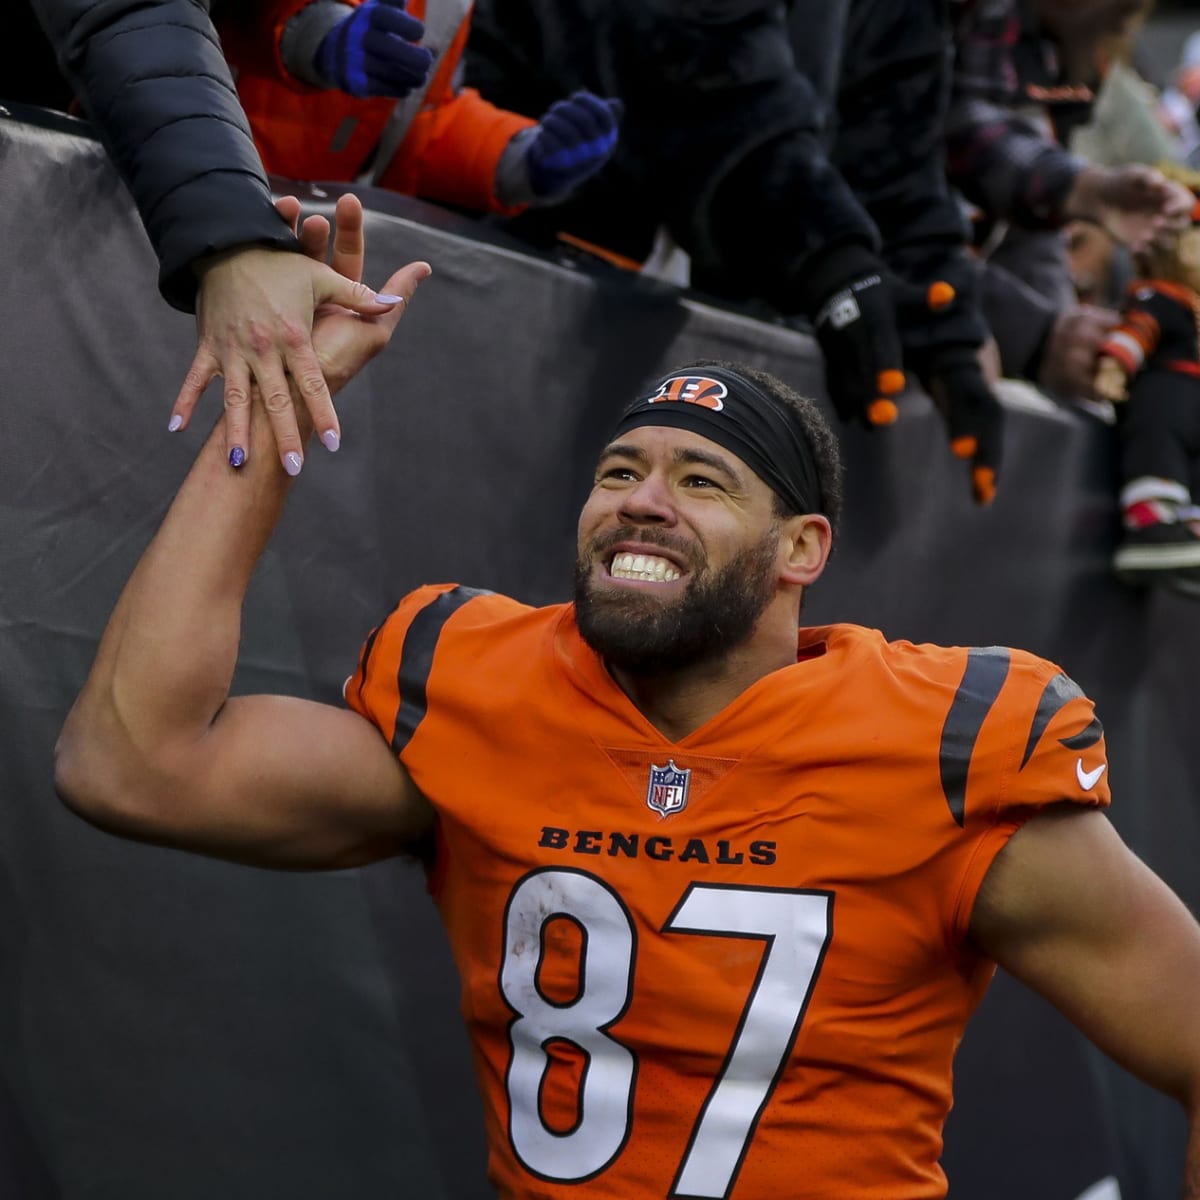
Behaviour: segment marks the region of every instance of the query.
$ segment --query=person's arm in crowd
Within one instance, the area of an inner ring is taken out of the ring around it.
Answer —
[[[622,108],[618,100],[601,98],[583,89],[555,102],[536,120],[500,109],[447,75],[455,73],[469,35],[469,18],[463,21],[441,53],[436,73],[447,82],[432,84],[419,111],[413,113],[404,139],[421,148],[408,156],[402,175],[406,191],[422,197],[466,208],[512,214],[528,206],[558,204],[606,164],[616,145]],[[404,0],[368,0],[357,7],[328,0],[313,0],[285,21],[277,19],[271,31],[278,50],[272,74],[290,76],[318,88],[337,89],[357,97],[386,96],[401,98],[427,83],[435,60],[428,48],[416,44],[424,35],[424,26],[406,13]],[[277,8],[278,19],[296,8],[297,0],[284,0]]]
[[[1146,166],[1098,167],[1071,153],[1014,109],[1020,98],[1013,82],[1019,77],[1013,56],[1019,20],[1015,3],[962,4],[955,30],[955,60],[945,130],[947,172],[951,182],[967,199],[994,220],[1006,220],[1029,229],[1056,229],[1075,218],[1094,221],[1135,250],[1140,250],[1184,226],[1190,206],[1185,189]]]
[[[984,261],[983,268],[983,312],[998,345],[1003,375],[1028,380],[1052,395],[1065,399],[1096,399],[1095,364],[1105,338],[1119,322],[1119,314],[1093,305],[1079,305],[1065,310],[998,264]]]
[[[981,363],[989,335],[982,313],[977,266],[967,249],[964,217],[945,177],[944,128],[949,66],[946,53],[948,29],[941,7],[918,0],[850,4],[838,90],[839,126],[832,159],[881,233],[883,258],[896,280],[897,325],[906,371],[922,383],[942,415],[951,451],[965,462],[971,492],[977,503],[989,503],[996,493],[1002,455],[1004,412]],[[817,9],[816,0],[807,0],[801,9]]]
[[[1132,382],[1162,346],[1165,338],[1169,346],[1176,338],[1186,348],[1193,338],[1191,313],[1184,317],[1184,311],[1172,301],[1159,294],[1152,285],[1137,288],[1128,298],[1119,323],[1102,342],[1094,367],[1096,388],[1099,395],[1113,403],[1120,403],[1128,399]]]
[[[56,748],[56,784],[65,801],[86,818],[112,831],[258,864],[285,867],[344,867],[396,852],[429,827],[430,811],[384,739],[366,720],[349,710],[284,696],[228,696],[238,651],[243,600],[252,572],[283,509],[291,480],[271,457],[259,456],[238,473],[227,470],[219,424],[203,449],[115,606],[84,689],[70,712]],[[403,309],[372,318],[331,306],[318,315],[313,338],[335,389],[387,344]],[[361,211],[354,197],[341,198],[333,263],[352,278],[362,266]],[[409,300],[429,267],[416,262],[396,272],[387,283]],[[319,254],[329,233],[323,218],[309,218],[300,235]],[[264,437],[268,418],[256,401],[252,420]]]
[[[226,456],[235,463],[250,453],[249,388],[255,381],[271,402],[273,432],[281,460],[295,465],[304,457],[286,375],[296,381],[299,397],[328,446],[336,448],[340,427],[311,345],[312,310],[323,301],[335,302],[365,313],[384,313],[390,304],[375,300],[375,293],[301,254],[295,236],[275,211],[267,181],[206,6],[197,0],[34,0],[34,9],[87,116],[92,120],[133,197],[160,263],[160,289],[174,307],[197,312],[199,345],[172,412],[172,427],[185,426],[201,393],[213,378],[223,375],[228,418]]]
[[[1057,229],[1075,218],[1097,223],[1135,252],[1143,250],[1184,226],[1192,203],[1185,188],[1148,166],[1134,164],[1118,167],[1093,166],[1060,146],[1019,117],[978,101],[955,104],[947,128],[947,157],[949,178],[965,197],[993,219],[1002,219],[1027,228]]]
[[[971,939],[986,955],[1051,1002],[1102,1050],[1139,1078],[1177,1099],[1190,1122],[1183,1200],[1200,1200],[1200,1017],[1196,1014],[1200,987],[1200,928],[1180,900],[1123,844],[1108,819],[1098,812],[1073,809],[1034,816],[1016,833],[988,870],[975,905],[970,925]]]

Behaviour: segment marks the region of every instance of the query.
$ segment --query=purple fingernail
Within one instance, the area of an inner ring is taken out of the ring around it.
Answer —
[[[333,429],[328,429],[321,433],[320,438],[323,445],[331,452],[336,452],[340,446],[340,438],[338,432]]]
[[[230,450],[228,458],[229,464],[232,468],[241,468],[244,464],[246,460],[246,455],[244,449],[239,446],[235,446]]]
[[[284,457],[283,462],[284,468],[288,475],[294,477],[300,473],[303,465],[303,461],[299,453],[293,452],[288,452]]]
[[[168,426],[168,431],[173,432],[178,431],[181,427],[183,423],[182,417],[176,414],[171,417]]]
[[[377,293],[374,298],[377,303],[394,305],[395,304],[404,302],[404,297],[385,293]]]

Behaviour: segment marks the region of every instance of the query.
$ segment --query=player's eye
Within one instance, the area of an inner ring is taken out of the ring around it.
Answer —
[[[637,477],[635,472],[631,467],[615,464],[602,467],[597,476],[597,482],[629,482],[636,481]]]
[[[696,489],[720,489],[721,485],[718,481],[711,477],[706,475],[695,473],[691,473],[682,480],[684,486]]]

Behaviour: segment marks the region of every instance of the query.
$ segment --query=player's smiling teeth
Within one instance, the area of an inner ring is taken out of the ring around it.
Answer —
[[[659,557],[628,553],[622,553],[615,556],[610,567],[611,577],[653,582],[658,581],[667,582],[680,578],[680,572],[673,564]]]

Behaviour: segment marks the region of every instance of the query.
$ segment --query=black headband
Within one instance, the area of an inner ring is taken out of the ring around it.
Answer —
[[[610,441],[640,426],[667,426],[691,431],[722,445],[740,458],[797,513],[819,512],[821,494],[812,450],[793,413],[746,377],[726,368],[707,366],[684,369],[664,377],[622,412]]]

